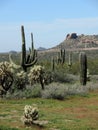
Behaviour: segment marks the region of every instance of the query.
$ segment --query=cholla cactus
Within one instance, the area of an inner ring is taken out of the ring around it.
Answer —
[[[44,88],[44,76],[43,78],[44,71],[44,67],[40,66],[41,65],[37,65],[32,68],[31,69],[29,74],[28,75],[29,81],[31,85],[35,83],[36,82],[40,82],[43,90]]]
[[[1,62],[0,65],[0,84],[5,91],[9,91],[8,90],[11,86],[13,82],[13,75],[10,70],[9,67],[10,63],[9,65],[9,62]]]
[[[23,71],[21,71],[17,73],[15,79],[16,77],[15,82],[17,85],[18,89],[23,89],[25,87],[26,81],[26,73]]]
[[[34,106],[26,105],[24,108],[24,114],[22,118],[21,117],[22,122],[26,125],[32,125],[34,121],[38,119],[39,115],[38,117],[38,108]]]
[[[33,106],[33,107],[29,105],[26,105],[24,109],[24,114],[25,118],[30,119],[32,119],[32,121],[35,120],[39,119],[38,118],[38,108]]]
[[[48,121],[40,120],[38,120],[39,116],[38,112],[40,111],[38,109],[35,103],[34,105],[30,106],[31,105],[26,105],[24,108],[24,112],[22,118],[21,116],[21,120],[23,123],[24,124],[27,126],[32,126],[34,124],[35,125],[39,125],[37,126],[43,127],[46,123],[47,125]]]

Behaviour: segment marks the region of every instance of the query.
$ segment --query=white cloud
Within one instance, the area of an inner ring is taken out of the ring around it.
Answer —
[[[46,23],[48,22],[25,22],[4,24],[0,24],[0,44],[2,47],[1,49],[0,47],[0,51],[20,50],[21,50],[21,35],[20,26],[23,25],[25,26],[26,39],[27,43],[27,49],[30,45],[30,33],[33,32],[34,34],[34,38],[35,46],[37,47],[41,46],[49,48],[58,44],[63,41],[66,36],[67,33],[75,32],[79,34],[83,34],[81,33],[88,34],[98,34],[98,17],[94,18],[88,18],[70,19],[57,19],[53,21]]]

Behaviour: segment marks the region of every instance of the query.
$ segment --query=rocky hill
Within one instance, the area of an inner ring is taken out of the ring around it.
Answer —
[[[98,48],[98,35],[87,35],[81,34],[83,35],[78,35],[75,33],[71,33],[73,34],[67,34],[66,38],[65,39],[65,40],[55,47],[53,48],[64,48],[69,50],[70,49],[74,51],[75,49],[79,50],[80,49],[89,49]]]

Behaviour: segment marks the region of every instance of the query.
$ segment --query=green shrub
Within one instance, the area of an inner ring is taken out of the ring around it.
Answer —
[[[64,72],[60,71],[56,71],[58,72],[54,72],[53,75],[53,80],[54,82],[67,83],[73,83],[77,81],[78,80],[78,76],[73,75],[71,74],[67,74],[63,71]]]
[[[41,88],[39,84],[36,84],[32,86],[29,85],[25,87],[27,88],[22,89],[24,90],[18,89],[14,90],[13,93],[9,91],[7,93],[5,97],[5,98],[12,99],[17,99],[26,98],[30,98],[41,97]]]

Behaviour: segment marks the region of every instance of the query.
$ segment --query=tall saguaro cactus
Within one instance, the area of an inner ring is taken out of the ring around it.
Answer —
[[[31,49],[30,53],[31,61],[35,60],[36,56],[37,58],[37,53],[35,49],[34,48],[33,34],[32,32],[31,35]]]
[[[81,52],[79,55],[80,69],[80,81],[81,85],[86,85],[87,79],[87,57],[85,53],[86,52]]]
[[[51,62],[51,70],[54,71],[55,69],[55,62],[54,57],[52,57]]]
[[[25,71],[26,67],[25,69],[26,57],[26,51],[25,38],[24,28],[25,27],[21,26],[21,30],[22,42],[22,47],[21,60],[21,65]]]
[[[13,61],[11,57],[11,53],[9,56],[10,63],[14,66],[13,67],[18,69],[18,68],[22,67],[25,72],[27,71],[27,68],[33,66],[37,61],[37,53],[35,49],[34,50],[34,46],[33,43],[34,45],[33,40],[33,35],[31,32],[31,43],[30,54],[26,55],[26,46],[25,37],[24,26],[21,26],[21,31],[22,41],[22,45],[21,60],[21,65],[16,65]]]
[[[27,68],[35,64],[37,60],[35,53],[33,42],[33,35],[31,32],[31,49],[30,53],[26,58],[26,46],[25,39],[24,26],[21,26],[21,30],[22,40],[22,48],[21,61],[21,65],[24,71],[27,71]]]

